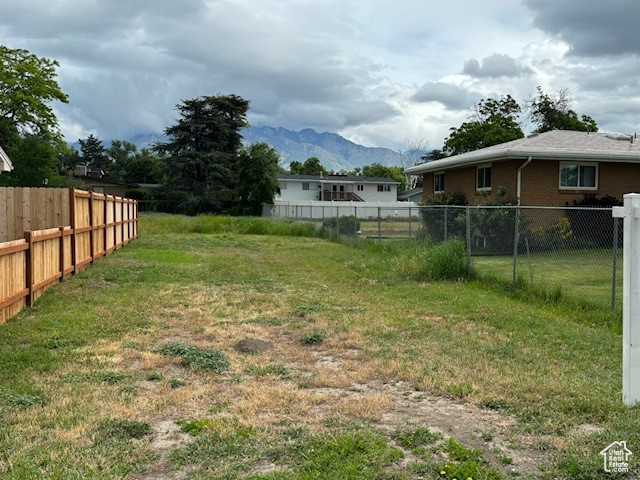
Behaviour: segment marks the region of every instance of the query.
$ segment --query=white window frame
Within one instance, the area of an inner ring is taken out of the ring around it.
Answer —
[[[599,162],[571,162],[567,161],[565,162],[559,162],[558,181],[558,185],[560,190],[573,190],[594,191],[598,190],[599,176]],[[564,166],[578,166],[578,186],[562,186],[562,170]],[[584,166],[595,167],[595,186],[591,187],[580,187],[580,166]]]
[[[364,184],[357,184],[357,191],[359,192],[363,192],[364,190]]]
[[[286,181],[282,181],[280,187],[281,190],[286,190],[287,188],[287,183]]]
[[[433,193],[436,194],[443,193],[444,191],[444,183],[445,171],[437,171],[439,172],[434,172],[433,181],[434,181],[433,186]],[[436,187],[436,178],[438,175],[442,175],[442,188],[438,190]]]
[[[378,188],[377,191],[380,192],[391,192],[391,186],[389,185],[382,184],[378,184]]]
[[[302,190],[308,191],[309,189],[310,191],[310,182],[302,182]]]
[[[477,165],[476,170],[475,181],[476,191],[483,192],[491,191],[493,182],[493,177],[492,164],[491,163],[487,164]],[[487,168],[491,169],[491,185],[488,187],[479,187],[479,181],[478,183],[479,177],[479,172],[481,169],[485,169]]]

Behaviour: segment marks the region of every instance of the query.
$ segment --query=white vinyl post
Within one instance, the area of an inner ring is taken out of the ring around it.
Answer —
[[[640,194],[634,193],[624,195],[624,207],[613,207],[612,213],[613,217],[624,218],[623,260],[623,357],[622,361],[623,373],[623,402],[628,406],[636,406],[640,401]]]

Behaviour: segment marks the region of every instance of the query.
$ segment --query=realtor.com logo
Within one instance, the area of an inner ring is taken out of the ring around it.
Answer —
[[[626,441],[621,441],[619,442],[614,442],[603,449],[600,453],[604,459],[604,471],[608,473],[625,473],[629,471],[629,457],[633,453],[626,447]]]

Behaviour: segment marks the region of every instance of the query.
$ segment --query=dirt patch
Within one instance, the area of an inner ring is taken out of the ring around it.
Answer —
[[[183,471],[171,471],[168,462],[168,457],[171,451],[182,444],[192,441],[192,437],[182,432],[174,420],[161,420],[152,424],[153,436],[149,447],[159,454],[159,459],[151,467],[151,471],[140,477],[140,480],[177,480],[187,478],[187,472]]]

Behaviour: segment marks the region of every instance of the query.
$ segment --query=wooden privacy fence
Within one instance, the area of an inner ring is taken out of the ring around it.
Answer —
[[[41,230],[24,231],[22,239],[0,243],[0,325],[26,306],[31,306],[47,287],[61,280],[67,275],[74,273],[94,260],[110,253],[138,236],[138,215],[137,202],[129,199],[77,190],[69,188],[68,193],[69,217],[71,225]]]

